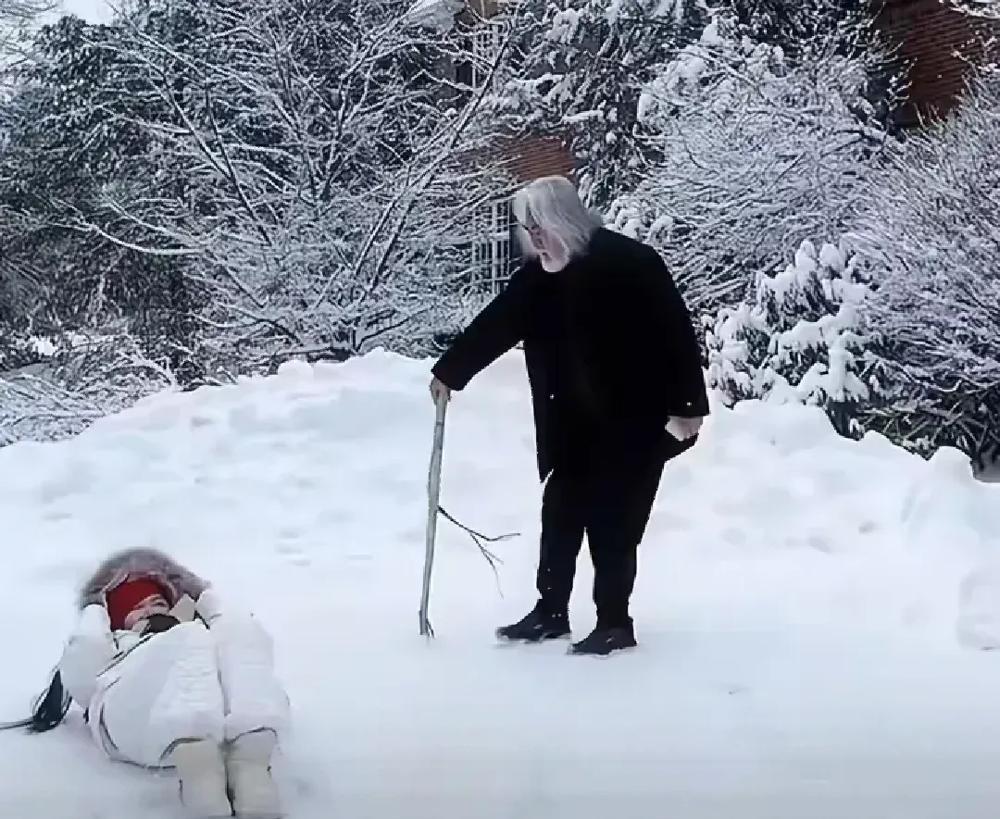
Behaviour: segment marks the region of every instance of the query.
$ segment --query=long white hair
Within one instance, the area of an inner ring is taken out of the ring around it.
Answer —
[[[518,225],[517,231],[524,255],[530,259],[539,255],[525,227],[540,227],[564,246],[569,258],[578,255],[586,250],[594,234],[602,225],[601,219],[585,207],[574,184],[563,176],[550,176],[537,179],[522,189],[513,197],[512,210]]]

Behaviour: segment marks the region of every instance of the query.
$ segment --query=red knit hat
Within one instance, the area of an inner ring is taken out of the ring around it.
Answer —
[[[127,628],[126,623],[128,616],[146,600],[151,597],[160,596],[167,600],[167,593],[160,585],[151,579],[141,577],[134,579],[127,580],[106,593],[106,599],[111,628],[115,630],[123,630]]]

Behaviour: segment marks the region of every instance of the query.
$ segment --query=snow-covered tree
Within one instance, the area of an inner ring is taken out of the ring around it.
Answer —
[[[472,308],[469,279],[475,208],[510,185],[492,149],[492,115],[483,102],[493,83],[468,85],[453,69],[473,57],[461,31],[426,29],[395,0],[361,0],[332,4],[280,0],[264,8],[251,0],[130,0],[107,26],[64,17],[37,34],[30,60],[18,66],[16,93],[0,110],[0,342],[8,353],[0,365],[17,369],[0,390],[10,435],[60,434],[174,380],[183,385],[269,369],[291,356],[343,358],[378,345],[420,354],[458,327]],[[39,363],[32,356],[34,334],[53,339],[59,354]],[[495,68],[479,60],[477,80]],[[84,335],[101,344],[75,344]]]
[[[877,52],[861,57],[841,53],[842,34],[803,44],[793,59],[779,46],[743,38],[731,18],[718,17],[647,85],[638,103],[638,117],[658,158],[643,182],[612,204],[609,220],[620,230],[651,242],[661,250],[693,304],[707,310],[738,302],[759,272],[770,273],[782,268],[803,242],[811,237],[840,235],[860,208],[866,193],[864,182],[874,161],[889,145],[885,129],[867,97],[872,65],[878,60]]]
[[[512,6],[505,18],[517,45],[511,56],[513,73],[500,95],[499,107],[508,127],[533,133],[548,132],[564,136],[570,143],[579,167],[585,195],[593,205],[602,206],[622,190],[633,186],[647,171],[657,145],[643,139],[643,126],[638,114],[638,101],[644,86],[655,78],[657,70],[693,38],[708,19],[707,0],[529,0]]]
[[[169,315],[188,312],[197,324],[198,355],[227,370],[261,368],[295,355],[344,357],[390,341],[413,352],[432,331],[421,319],[458,295],[472,256],[461,247],[471,236],[471,212],[505,181],[485,149],[489,136],[481,97],[437,69],[462,57],[459,36],[414,26],[405,6],[391,0],[366,0],[334,5],[284,0],[262,10],[258,3],[140,0],[114,26],[86,28],[83,46],[66,54],[71,60],[83,52],[97,81],[83,84],[86,94],[66,95],[59,74],[68,63],[60,62],[43,78],[55,105],[34,106],[46,127],[37,129],[39,144],[62,141],[48,156],[85,156],[89,161],[72,165],[86,176],[81,198],[71,198],[59,222],[124,258],[137,256],[153,275],[122,278],[133,300]],[[150,279],[157,283],[147,297],[140,289]],[[96,152],[106,142],[113,150]]]
[[[890,402],[873,413],[872,424],[877,424],[894,437],[925,452],[943,445],[955,445],[974,456],[1000,443],[1000,196],[1000,75],[992,72],[977,80],[968,98],[949,119],[910,137],[901,155],[869,179],[866,206],[851,242],[869,260],[878,294],[871,302],[871,327],[878,332],[877,352],[891,376]]]
[[[709,384],[720,391],[731,404],[748,398],[823,406],[839,433],[852,436],[860,430],[856,420],[859,406],[871,400],[872,388],[861,315],[869,290],[856,262],[841,245],[824,244],[818,251],[813,243],[805,240],[796,253],[794,262],[779,274],[759,274],[751,298],[737,306],[721,309],[707,335]]]
[[[180,347],[190,347],[190,333],[184,332],[190,308],[181,273],[184,259],[146,256],[131,246],[116,245],[103,235],[110,231],[121,232],[134,246],[149,234],[105,211],[99,202],[106,191],[126,178],[148,179],[161,199],[175,195],[179,187],[163,184],[166,170],[158,166],[154,140],[136,124],[157,117],[164,104],[150,96],[130,66],[115,57],[110,45],[120,35],[121,26],[93,26],[77,18],[65,17],[39,31],[32,45],[32,59],[19,67],[16,93],[3,108],[9,139],[0,153],[0,242],[5,250],[0,258],[0,321],[48,335],[74,331],[105,333],[105,325],[129,315],[135,336],[142,339],[150,356],[161,358],[181,374],[191,363]]]
[[[720,4],[739,24],[741,31],[754,39],[780,46],[787,51],[797,51],[817,39],[838,39],[840,53],[859,53],[875,33],[874,16],[881,3],[870,0],[798,0],[791,2],[784,0],[720,0]],[[867,19],[872,25],[863,25]]]

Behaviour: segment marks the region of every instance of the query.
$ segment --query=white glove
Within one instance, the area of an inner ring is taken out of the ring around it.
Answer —
[[[112,634],[108,614],[105,608],[97,603],[86,607],[81,614],[76,628],[65,648],[59,667],[64,686],[76,703],[85,709],[89,707],[92,698],[97,689],[97,679],[115,656],[116,648]]]
[[[199,597],[196,604],[196,609],[197,613],[205,622],[207,626],[211,627],[213,623],[222,615],[223,611],[222,601],[215,591],[211,588],[207,588]]]
[[[183,594],[169,614],[181,622],[192,622],[195,618],[197,611],[196,603],[188,594]]]
[[[695,418],[677,417],[672,415],[669,419],[665,427],[666,431],[679,442],[684,442],[697,435],[699,432],[703,423],[703,419],[699,417]]]

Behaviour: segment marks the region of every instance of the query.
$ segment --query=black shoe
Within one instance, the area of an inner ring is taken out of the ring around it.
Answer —
[[[566,637],[570,634],[568,614],[564,613],[552,614],[545,611],[539,603],[529,614],[517,623],[496,629],[496,636],[498,640],[533,642],[539,642]]]
[[[596,628],[587,638],[571,646],[570,653],[576,655],[607,656],[616,651],[629,649],[637,647],[633,626],[629,624],[628,626],[607,628],[601,627]]]

